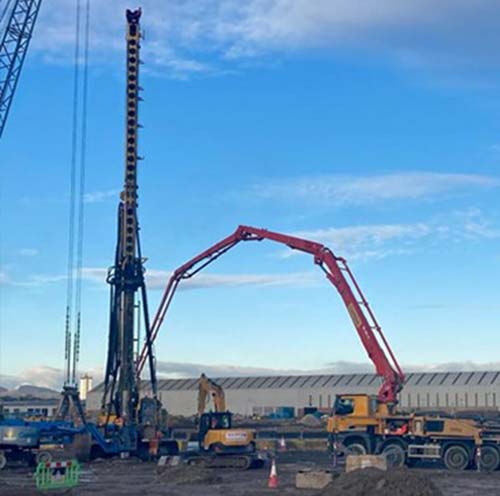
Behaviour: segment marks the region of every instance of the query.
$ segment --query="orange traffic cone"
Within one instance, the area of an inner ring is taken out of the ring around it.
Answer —
[[[277,488],[278,486],[278,478],[275,460],[273,457],[269,478],[268,481],[268,488]]]
[[[283,434],[279,442],[279,451],[281,452],[285,452],[286,450],[286,442],[284,437]]]

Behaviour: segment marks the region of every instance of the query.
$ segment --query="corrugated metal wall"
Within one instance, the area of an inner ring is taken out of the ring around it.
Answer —
[[[214,378],[225,390],[228,408],[232,411],[243,415],[268,414],[280,407],[293,407],[297,411],[309,406],[326,409],[331,407],[337,393],[361,393],[376,394],[382,380],[374,374],[351,374],[342,375],[283,376]],[[477,409],[494,408],[498,410],[500,406],[500,372],[491,371],[487,372],[410,373],[400,399],[401,408],[424,409]],[[194,415],[197,407],[197,379],[159,380],[160,399],[172,415]],[[88,394],[87,403],[89,410],[98,410],[103,386],[99,386]]]

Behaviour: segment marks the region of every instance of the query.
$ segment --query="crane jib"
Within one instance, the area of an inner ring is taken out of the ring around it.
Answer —
[[[8,16],[5,24],[3,33],[0,33],[0,139],[3,133],[18,83],[25,58],[27,53],[41,5],[42,0],[16,0],[9,11],[5,10],[4,14]]]

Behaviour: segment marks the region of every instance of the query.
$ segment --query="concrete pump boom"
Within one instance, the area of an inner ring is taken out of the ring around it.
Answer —
[[[334,285],[341,297],[362,343],[378,374],[384,379],[378,394],[378,400],[390,406],[397,404],[397,396],[402,388],[405,377],[370,307],[346,262],[343,258],[335,256],[331,250],[319,243],[263,229],[246,226],[239,226],[234,233],[215,244],[175,270],[168,281],[158,309],[151,326],[150,343],[145,343],[137,362],[137,374],[140,375],[150,352],[151,344],[156,338],[176,290],[181,280],[191,278],[241,241],[261,241],[267,239],[287,246],[293,249],[313,255],[315,264],[319,265],[330,282]]]

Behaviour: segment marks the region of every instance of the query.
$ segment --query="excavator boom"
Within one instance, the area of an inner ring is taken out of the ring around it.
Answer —
[[[220,241],[176,269],[169,279],[158,309],[151,326],[151,343],[156,339],[178,285],[182,280],[191,278],[240,242],[269,240],[312,255],[315,263],[324,271],[327,278],[335,287],[340,295],[362,343],[378,374],[384,379],[378,394],[378,400],[391,406],[397,404],[397,396],[403,385],[405,377],[369,305],[346,262],[343,258],[335,256],[331,250],[322,244],[297,237],[249,226],[239,226],[234,233]],[[148,355],[148,348],[145,344],[137,362],[137,372],[140,376]]]
[[[221,386],[220,386],[214,381],[210,379],[204,374],[202,374],[199,381],[198,402],[198,416],[200,417],[205,411],[207,403],[207,398],[211,395],[214,405],[214,411],[218,413],[226,412],[225,394]]]

